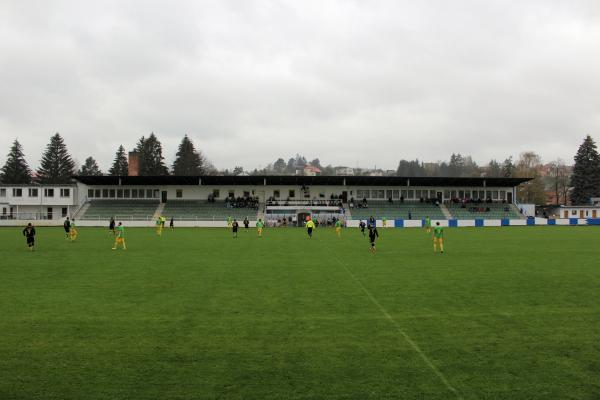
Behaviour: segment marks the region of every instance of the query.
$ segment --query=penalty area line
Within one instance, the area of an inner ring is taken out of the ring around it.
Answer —
[[[404,330],[400,325],[377,300],[360,280],[340,261],[336,259],[340,265],[344,268],[349,275],[385,317],[396,329],[402,337],[420,357],[423,361],[434,373],[449,391],[455,395],[457,399],[463,399],[463,396],[459,393],[457,389],[453,387],[445,376],[433,363],[421,349],[418,345]]]

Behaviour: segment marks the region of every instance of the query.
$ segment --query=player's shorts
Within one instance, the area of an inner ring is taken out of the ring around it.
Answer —
[[[34,246],[35,239],[32,237],[28,237],[27,240],[27,245],[30,247]]]
[[[125,240],[124,239],[119,237],[120,238],[118,238],[115,240],[119,243],[121,243]]]
[[[69,233],[70,229],[70,227],[64,227],[65,232],[68,233]]]
[[[341,230],[341,228],[340,227],[336,227],[336,231],[338,234]]]
[[[439,237],[435,237],[433,238],[434,242],[439,242],[437,241],[441,242],[443,241],[443,237],[437,238]]]
[[[262,228],[257,228],[257,231],[260,235],[262,232]]]
[[[375,241],[371,241],[370,245],[371,243],[371,247],[375,247]]]
[[[232,230],[235,234],[236,233],[238,232],[238,228],[232,228]]]
[[[309,227],[308,229],[307,227],[308,234],[311,235],[312,235],[313,229],[314,228]]]

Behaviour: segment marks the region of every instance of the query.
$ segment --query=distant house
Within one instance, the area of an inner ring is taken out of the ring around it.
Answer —
[[[349,167],[339,166],[340,167],[335,167],[335,174],[338,176],[353,176],[354,174],[355,173],[353,168]]]
[[[305,166],[303,170],[303,175],[306,176],[315,176],[320,175],[322,171],[318,168],[309,164]]]
[[[375,170],[371,170],[368,174],[368,176],[384,176],[384,171],[380,169],[373,169]]]

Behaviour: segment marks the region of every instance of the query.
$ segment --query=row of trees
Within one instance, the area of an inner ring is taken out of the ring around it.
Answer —
[[[11,184],[26,184],[34,182],[48,184],[69,182],[74,174],[90,176],[104,175],[93,156],[86,158],[80,169],[76,172],[76,164],[69,152],[63,138],[57,133],[51,137],[42,157],[39,168],[33,173],[24,156],[22,145],[16,139],[12,145],[5,164],[0,171],[0,182]],[[180,143],[172,169],[173,175],[199,175],[215,173],[214,168],[195,147],[186,134]],[[139,174],[148,176],[153,175],[169,175],[169,169],[164,162],[162,144],[152,132],[148,137],[141,137],[137,143],[135,149],[140,155]],[[112,165],[107,175],[120,176],[126,176],[128,172],[128,155],[124,147],[120,145],[117,151]]]

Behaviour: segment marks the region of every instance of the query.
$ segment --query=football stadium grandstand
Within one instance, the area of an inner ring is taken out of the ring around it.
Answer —
[[[519,219],[525,218],[517,201],[517,187],[528,178],[484,178],[324,176],[75,176],[69,185],[35,185],[3,186],[0,195],[1,219],[55,220],[70,216],[80,220],[103,224],[112,217],[127,221],[153,221],[158,215],[181,221],[196,221],[201,227],[203,222],[222,222],[230,218],[255,220],[263,218],[272,225],[300,225],[308,216],[322,222],[338,220],[353,221],[364,220],[372,216],[377,219],[400,220],[421,220],[429,216],[432,220]]]

